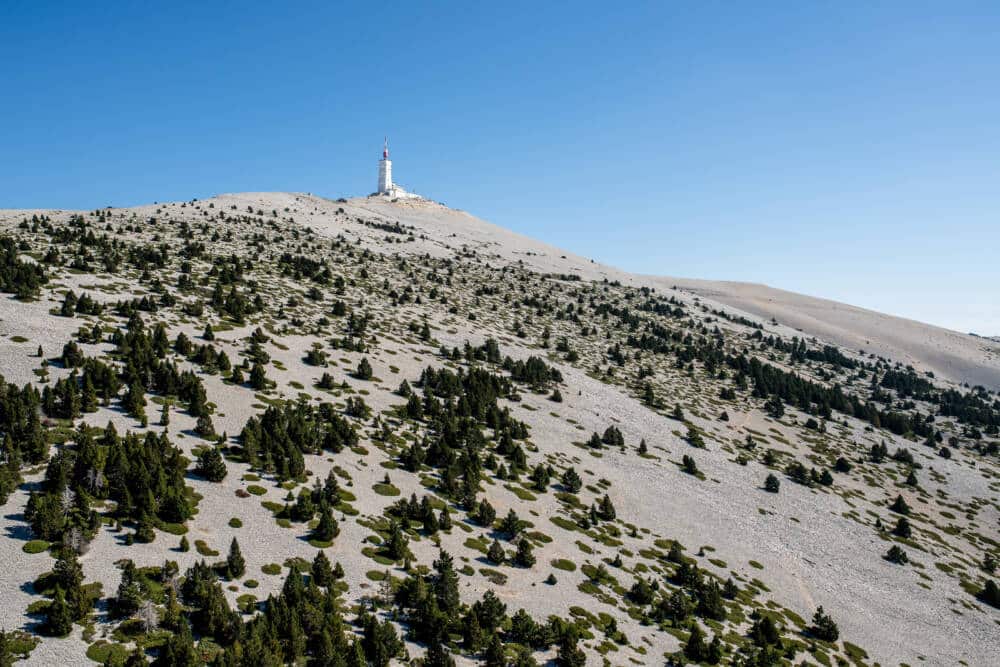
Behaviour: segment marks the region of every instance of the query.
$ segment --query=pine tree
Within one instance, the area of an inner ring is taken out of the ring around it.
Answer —
[[[706,656],[704,661],[712,665],[717,664],[721,661],[723,654],[721,641],[718,635],[716,633],[708,647]]]
[[[50,635],[62,637],[68,634],[72,628],[73,618],[71,610],[64,593],[61,587],[57,587],[52,601],[46,609],[46,630]]]
[[[602,520],[609,521],[616,519],[616,511],[614,506],[608,495],[606,493],[601,500],[598,510],[598,515]]]
[[[839,638],[839,630],[836,624],[830,616],[824,613],[823,607],[821,605],[816,611],[813,618],[813,622],[809,629],[812,635],[823,641],[834,642]]]
[[[114,615],[121,617],[131,616],[138,610],[142,600],[142,593],[136,577],[136,569],[134,563],[130,560],[125,560],[122,569],[121,580],[113,604]]]
[[[504,563],[506,559],[506,555],[502,546],[498,540],[494,539],[487,551],[487,557],[491,563],[499,565]]]
[[[536,558],[533,553],[533,548],[531,542],[527,538],[523,538],[518,542],[516,554],[514,558],[514,562],[521,567],[530,568],[536,563]]]
[[[696,462],[693,457],[686,454],[682,456],[682,470],[689,475],[697,476],[699,472]]]
[[[523,528],[523,524],[514,510],[511,508],[506,516],[501,522],[499,528],[500,532],[506,535],[509,539],[513,539],[520,533]]]
[[[332,585],[335,580],[333,571],[329,560],[323,550],[319,550],[313,561],[311,571],[313,580],[317,586],[324,587],[328,587]]]
[[[453,525],[449,510],[447,506],[444,506],[440,511],[438,517],[438,526],[441,531],[449,531]]]
[[[582,481],[579,475],[573,467],[568,467],[564,472],[561,478],[561,483],[569,493],[577,493],[582,487]]]
[[[556,663],[558,667],[585,667],[586,663],[586,655],[578,645],[578,635],[575,626],[571,626],[565,630],[560,641],[556,659]]]
[[[196,652],[190,627],[186,620],[182,620],[177,631],[170,636],[162,648],[154,664],[158,667],[195,667],[201,663]]]
[[[1000,608],[1000,587],[997,586],[996,582],[989,578],[986,582],[982,590],[977,594],[977,598],[983,602],[996,608]]]
[[[697,448],[705,448],[705,441],[700,431],[690,424],[685,438],[690,445]]]
[[[506,667],[506,660],[503,645],[498,635],[494,632],[491,636],[487,644],[484,656],[485,667]]]
[[[773,473],[768,475],[765,481],[764,487],[766,491],[773,493],[778,493],[780,489],[780,481]]]
[[[139,382],[136,380],[131,383],[126,394],[122,400],[123,409],[130,415],[137,419],[141,419],[146,416],[145,411],[146,402],[145,395],[145,390]]]
[[[215,447],[208,447],[199,455],[197,467],[196,469],[199,475],[212,482],[220,482],[227,476],[227,467],[219,450]]]
[[[904,550],[897,545],[892,545],[884,557],[890,562],[902,565],[908,563],[908,556]]]
[[[701,662],[708,653],[708,649],[705,645],[705,633],[702,632],[701,627],[698,623],[692,622],[691,633],[684,647],[684,655],[689,659],[695,662]]]
[[[320,516],[318,524],[313,532],[314,539],[323,542],[331,542],[339,533],[339,527],[338,523],[333,517],[332,512],[328,503],[324,502],[320,506]]]
[[[10,638],[5,630],[0,630],[0,667],[12,667],[15,659],[10,645]]]
[[[210,439],[215,438],[216,434],[212,420],[209,414],[203,413],[198,416],[194,430],[196,434],[205,439]]]
[[[390,525],[390,534],[386,544],[386,555],[394,561],[398,561],[404,559],[408,553],[408,540],[404,535],[399,523],[393,520]]]
[[[897,495],[897,496],[893,502],[890,506],[890,510],[897,513],[904,515],[909,515],[910,511],[910,508],[901,495]]]
[[[367,358],[368,357],[363,357],[358,364],[355,374],[355,378],[362,380],[370,380],[373,376],[373,370],[371,365]]]
[[[238,579],[244,575],[246,568],[245,560],[241,553],[237,540],[234,536],[232,540],[226,562],[230,579]]]
[[[912,533],[912,529],[909,522],[905,516],[900,516],[893,530],[893,534],[905,539],[911,538]]]
[[[259,362],[255,362],[251,370],[250,379],[250,387],[258,391],[266,390],[268,387],[269,382],[268,382],[264,368]]]
[[[479,622],[478,617],[473,611],[469,611],[463,618],[462,632],[463,638],[463,645],[466,651],[470,653],[475,653],[479,651],[481,645],[483,632]]]

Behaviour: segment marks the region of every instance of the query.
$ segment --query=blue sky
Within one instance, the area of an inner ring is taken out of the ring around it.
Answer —
[[[381,137],[390,135],[397,180],[416,191],[504,226],[635,272],[752,281],[826,297],[967,331],[1000,335],[1000,4],[983,3],[469,3],[57,2],[5,0],[0,15],[0,207],[94,208],[203,197],[231,191],[288,190],[335,196],[368,194],[374,187]]]

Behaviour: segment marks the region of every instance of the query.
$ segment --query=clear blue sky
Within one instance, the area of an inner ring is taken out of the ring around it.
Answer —
[[[184,199],[234,191],[291,189],[333,196],[366,194],[373,190],[382,135],[390,135],[397,180],[422,194],[579,253],[638,272],[763,282],[968,331],[1000,333],[1000,3],[764,3],[457,3],[207,2],[59,2],[4,0],[0,11],[0,207],[88,208]]]

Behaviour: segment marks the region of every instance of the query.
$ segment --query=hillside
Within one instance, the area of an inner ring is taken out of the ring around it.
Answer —
[[[863,350],[934,374],[951,382],[985,386],[994,389],[1000,388],[1000,344],[995,340],[982,338],[823,299],[806,296],[758,284],[679,279],[672,281],[680,288],[768,320],[773,319],[808,335],[853,350]]]
[[[729,664],[989,664],[1000,647],[998,597],[992,572],[1000,550],[997,457],[1000,449],[999,348],[982,339],[767,288],[626,274],[431,202],[364,198],[335,201],[303,193],[244,193],[203,200],[94,211],[0,211],[0,434],[0,495],[4,533],[0,554],[11,572],[0,585],[0,621],[7,647],[30,664],[198,664],[383,664],[421,660],[426,664],[666,664],[669,660]]]

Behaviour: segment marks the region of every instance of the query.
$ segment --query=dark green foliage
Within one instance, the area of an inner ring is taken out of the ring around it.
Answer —
[[[890,510],[899,514],[906,515],[910,515],[910,508],[901,495],[897,495],[895,499],[889,507]]]
[[[312,563],[311,570],[312,579],[319,587],[328,587],[334,583],[335,579],[333,571],[329,560],[323,550],[319,550]]]
[[[578,636],[575,629],[572,625],[569,630],[564,634],[560,642],[555,662],[558,667],[584,667],[586,664],[586,655],[578,645]]]
[[[912,533],[912,529],[909,522],[905,516],[900,516],[892,532],[895,535],[907,539],[911,537]]]
[[[430,497],[425,495],[422,500],[418,502],[416,495],[412,494],[409,500],[399,500],[387,509],[387,513],[395,517],[409,521],[417,521],[422,522],[425,530],[432,534],[440,528],[438,516],[434,512]],[[442,517],[446,515],[447,506],[442,511]]]
[[[509,509],[508,513],[500,523],[498,528],[500,532],[507,536],[508,539],[513,539],[523,530],[524,524],[513,509]]]
[[[749,632],[749,636],[755,645],[762,647],[773,645],[780,645],[781,642],[779,630],[770,614],[764,613],[759,615],[754,621]]]
[[[691,632],[683,650],[685,657],[695,662],[702,662],[707,656],[708,649],[704,639],[704,634],[699,624],[696,622],[692,624]]]
[[[981,564],[982,569],[989,574],[993,574],[996,569],[997,563],[997,558],[990,553],[986,553],[983,557]]]
[[[52,636],[63,636],[68,635],[72,628],[73,618],[64,594],[62,589],[57,587],[55,590],[54,598],[46,609],[45,626],[45,631]]]
[[[363,357],[359,363],[354,374],[357,379],[364,380],[371,380],[373,376],[373,370],[370,363],[366,357]]]
[[[38,411],[40,399],[37,391],[29,385],[19,390],[15,385],[6,383],[0,375],[0,435],[0,476],[0,503],[4,503],[21,479],[20,468],[22,462],[36,464],[44,460],[48,456],[49,445],[40,421]]]
[[[707,649],[707,653],[704,659],[705,662],[712,665],[717,664],[721,661],[723,654],[722,643],[717,633],[713,638]]]
[[[401,561],[409,555],[408,542],[408,538],[404,535],[400,525],[397,521],[390,521],[389,536],[385,543],[384,552],[387,557],[395,561]]]
[[[63,449],[50,459],[43,488],[31,494],[25,514],[37,536],[50,541],[58,541],[67,530],[76,529],[86,535],[93,535],[99,523],[96,513],[89,509],[88,498],[111,499],[117,504],[111,516],[136,522],[144,531],[151,531],[150,525],[161,522],[182,523],[192,516],[193,510],[184,481],[187,462],[166,436],[148,432],[142,437],[132,433],[120,438],[109,424],[99,442],[83,429],[76,431],[76,446]]]
[[[280,479],[300,478],[305,472],[304,454],[316,454],[326,450],[339,453],[344,447],[354,447],[358,441],[357,433],[348,420],[335,412],[332,405],[325,403],[315,407],[303,402],[284,404],[280,407],[270,406],[262,415],[250,417],[241,433],[240,438],[245,458],[253,467],[277,474]]]
[[[0,236],[0,292],[15,294],[18,298],[25,299],[36,296],[40,287],[48,282],[48,277],[43,266],[32,262],[25,262],[20,259],[17,245],[13,239],[7,236]]]
[[[502,546],[498,540],[494,539],[487,552],[487,558],[494,564],[503,564],[506,560],[506,554]]]
[[[303,361],[308,365],[317,366],[327,366],[327,357],[326,353],[319,349],[311,348],[307,353]]]
[[[768,475],[765,480],[764,487],[766,491],[773,493],[778,493],[780,489],[780,481],[773,473]]]
[[[180,450],[172,445],[165,435],[148,432],[141,438],[137,435],[129,434],[122,438],[115,437],[106,432],[103,445],[107,447],[107,462],[104,469],[104,475],[108,481],[108,496],[119,504],[115,514],[139,521],[145,517],[156,517],[165,522],[182,523],[192,516],[193,509],[187,496],[184,481],[186,462]]]
[[[533,488],[537,491],[544,493],[547,489],[551,478],[551,470],[544,464],[540,463],[532,470],[531,477],[533,484]]]
[[[318,540],[324,542],[332,541],[339,533],[339,527],[338,523],[333,517],[331,509],[328,503],[324,501],[320,504],[319,517],[319,522],[316,528],[313,532],[313,537]]]
[[[509,372],[513,381],[529,384],[540,390],[552,383],[562,382],[562,375],[557,369],[546,364],[540,357],[531,356],[525,361],[516,361],[507,356],[504,360],[502,366],[505,371]]]
[[[514,563],[522,567],[529,568],[535,564],[536,558],[533,553],[532,543],[526,538],[522,538],[517,545],[517,550],[514,559]]]
[[[655,598],[655,590],[647,580],[639,577],[633,584],[628,594],[628,598],[633,602],[639,605],[646,605],[652,603]]]
[[[685,438],[691,446],[699,448],[705,448],[705,442],[700,430],[691,425],[688,425],[688,430]]]
[[[601,438],[602,443],[609,446],[624,447],[624,438],[620,431],[616,426],[612,425],[607,428]]]
[[[230,578],[235,579],[242,577],[246,569],[245,561],[240,550],[239,545],[235,537],[234,537],[231,543],[229,551],[227,556],[226,563],[228,574]]]
[[[837,625],[829,615],[825,614],[822,606],[820,606],[815,613],[809,630],[810,634],[823,641],[834,642],[839,638],[839,630]]]
[[[271,382],[267,379],[265,370],[263,365],[259,363],[254,363],[251,371],[249,380],[251,388],[257,391],[265,391],[269,386]]]
[[[483,527],[491,527],[496,517],[496,512],[490,503],[485,498],[478,503],[475,518],[476,522]]]
[[[610,521],[616,519],[616,511],[614,506],[608,495],[606,493],[601,500],[597,510],[597,515],[601,520]]]
[[[561,483],[569,493],[577,493],[582,487],[582,481],[579,475],[574,468],[570,467],[565,470],[561,478]]]
[[[200,475],[209,481],[216,482],[220,482],[227,476],[227,469],[221,453],[216,447],[209,447],[202,452],[199,456],[196,471]]]
[[[0,629],[0,667],[13,667],[15,657],[11,647],[11,638],[6,631]]]
[[[976,596],[979,600],[996,608],[1000,608],[1000,589],[994,580],[988,579],[983,588]]]
[[[905,551],[897,545],[892,545],[884,557],[887,561],[897,564],[904,564],[908,563],[908,557]]]
[[[142,600],[142,591],[137,576],[135,564],[128,558],[123,564],[121,578],[116,595],[111,604],[111,611],[119,618],[125,618],[131,616],[138,610]]]
[[[692,475],[698,476],[699,470],[695,461],[691,456],[685,454],[682,457],[682,470],[686,473]]]

